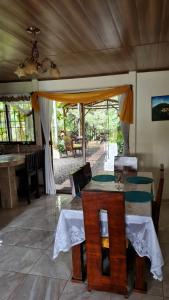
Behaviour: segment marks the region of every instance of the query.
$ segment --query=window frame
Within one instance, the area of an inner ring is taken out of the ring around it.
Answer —
[[[27,145],[35,145],[36,143],[36,139],[35,122],[35,118],[34,111],[32,108],[32,113],[33,127],[34,141],[12,141],[11,138],[12,136],[10,128],[9,112],[8,105],[5,103],[4,102],[5,108],[6,119],[7,131],[8,137],[8,141],[1,141],[0,139],[0,144],[3,145],[1,144],[9,145],[7,144],[12,144],[16,145],[14,144]],[[1,102],[3,102],[2,100]]]

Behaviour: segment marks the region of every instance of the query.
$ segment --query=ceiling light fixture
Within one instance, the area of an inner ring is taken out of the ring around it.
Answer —
[[[28,33],[32,35],[32,41],[31,39],[32,47],[31,56],[26,58],[24,62],[20,63],[14,73],[20,78],[29,76],[37,78],[39,74],[40,74],[48,72],[49,73],[49,77],[55,78],[59,78],[60,77],[60,73],[56,65],[51,59],[47,58],[44,58],[41,62],[39,59],[39,51],[37,45],[37,36],[40,32],[40,29],[39,29],[35,27],[29,27],[27,30]]]

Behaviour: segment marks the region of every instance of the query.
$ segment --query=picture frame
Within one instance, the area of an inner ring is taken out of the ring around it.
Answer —
[[[155,96],[151,97],[151,101],[152,115],[152,121],[160,121],[169,120],[169,95],[165,95],[163,96]]]

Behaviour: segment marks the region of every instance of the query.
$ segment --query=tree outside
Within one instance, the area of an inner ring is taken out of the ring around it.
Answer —
[[[101,102],[102,106],[90,107],[85,107],[85,125],[86,137],[88,142],[93,141],[99,141],[100,143],[105,141],[111,143],[117,143],[119,152],[120,153],[122,149],[123,143],[123,138],[120,127],[120,123],[117,110],[110,105],[106,105],[107,101],[103,101],[105,102]],[[56,103],[57,124],[58,128],[57,127],[58,137],[58,145],[54,145],[61,151],[64,151],[63,147],[62,134],[63,132],[66,136],[70,136],[72,138],[76,138],[79,134],[80,120],[79,115],[79,111],[77,106],[72,107],[66,107],[60,103]],[[54,134],[54,126],[52,126],[52,134]]]

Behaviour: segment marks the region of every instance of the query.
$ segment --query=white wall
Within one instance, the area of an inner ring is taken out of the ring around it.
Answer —
[[[39,81],[35,79],[31,81],[27,82],[3,83],[0,83],[0,94],[15,94],[20,93],[22,94],[37,91],[61,92],[63,91],[67,92],[92,90],[93,89],[110,88],[116,86],[128,84],[133,84],[135,87],[135,72],[131,72],[127,74],[94,77],[85,78],[69,79],[64,79],[45,81]]]
[[[169,71],[162,71],[158,72],[137,73],[137,96],[136,119],[136,151],[138,154],[141,168],[149,170],[153,169],[157,180],[157,172],[161,163],[164,163],[165,171],[165,177],[168,178],[169,174],[169,121],[152,121],[151,106],[151,96],[169,95]],[[165,183],[164,192],[164,198],[169,198],[169,187],[166,179]]]
[[[39,81],[35,79],[31,81],[27,82],[5,83],[0,83],[0,94],[21,94],[30,93],[36,91],[46,91],[53,92],[51,91],[59,92],[88,91],[86,90],[100,89],[109,88],[128,84],[133,86],[134,96],[135,94],[136,78],[136,72],[130,72],[130,73],[118,75],[114,75],[97,77],[84,78],[72,79],[65,79],[45,81]],[[130,132],[130,147],[131,153],[135,153],[135,124],[132,124]],[[41,144],[41,137],[40,122],[37,114],[35,114],[36,132],[36,138],[37,144]],[[134,104],[135,102],[135,96],[134,97]]]
[[[129,74],[125,74],[112,76],[107,76],[64,80],[42,81],[33,80],[32,82],[4,83],[0,85],[0,94],[7,94],[26,93],[39,90],[44,91],[54,91],[58,92],[65,91],[86,90],[111,87],[120,85],[129,84],[133,85],[134,95],[134,125],[131,126],[130,138],[131,152],[138,154],[140,162],[140,167],[149,170],[153,170],[156,177],[157,177],[157,173],[160,163],[164,163],[166,179],[169,175],[169,141],[168,137],[169,129],[169,121],[151,121],[151,96],[164,95],[169,95],[169,71],[162,71],[160,72],[152,72],[142,73],[130,72]],[[169,187],[167,187],[167,180],[166,180],[164,192],[164,197],[169,198]]]

